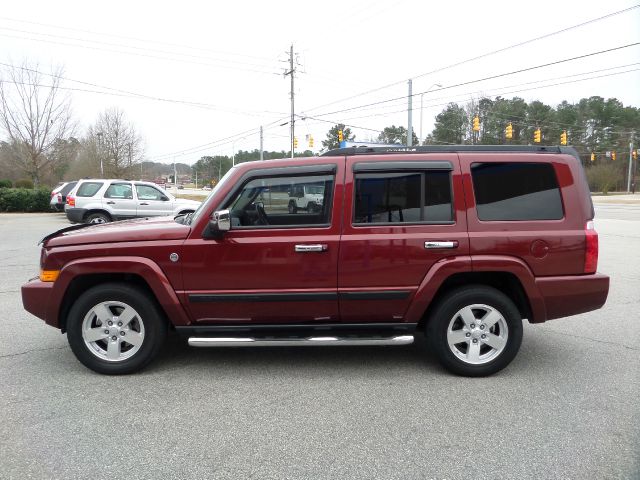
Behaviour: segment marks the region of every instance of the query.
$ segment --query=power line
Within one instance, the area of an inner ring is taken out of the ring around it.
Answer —
[[[137,37],[118,35],[112,33],[98,32],[90,30],[82,29],[51,24],[31,21],[0,16],[0,20],[4,20],[10,22],[28,24],[53,28],[55,29],[86,33],[91,35],[115,38],[126,40],[132,40],[143,43],[163,45],[173,47],[184,49],[214,53],[218,54],[238,56],[271,62],[272,58],[246,54],[235,52],[226,52],[199,47],[195,47],[186,45],[154,40],[145,39]]]
[[[5,37],[38,42],[43,42],[49,44],[54,44],[79,48],[116,53],[127,55],[165,60],[177,61],[192,64],[218,68],[230,69],[271,75],[280,75],[279,72],[252,69],[248,68],[230,66],[184,59],[180,53],[174,53],[175,57],[169,57],[114,49],[64,42],[54,40],[34,38],[0,33],[0,36]]]
[[[424,73],[410,77],[414,79],[437,73],[487,57],[518,47],[563,33],[581,27],[619,15],[640,7],[640,3],[633,6],[614,12],[568,27],[540,36],[536,37],[505,47],[470,58]],[[330,102],[307,110],[312,111],[328,106],[340,103],[388,88],[405,83],[405,79],[379,87],[354,95]]]
[[[280,116],[284,112],[250,111],[241,111],[236,109],[232,109],[202,102],[195,102],[186,100],[158,97],[101,85],[48,73],[22,66],[14,66],[0,61],[0,65],[14,69],[20,69],[63,80],[113,91],[109,92],[102,91],[60,86],[55,87],[62,90],[74,91],[107,95],[130,98],[135,98],[170,103],[174,103],[203,108],[247,115],[252,115],[258,113],[270,113]],[[6,82],[22,85],[33,86],[39,86],[52,89],[53,85],[46,85],[3,80]]]
[[[410,96],[414,97],[424,93],[436,92],[467,85],[503,77],[547,67],[555,65],[606,53],[634,46],[640,45],[640,41],[634,43],[628,44],[603,50],[552,62],[547,63],[525,68],[481,78],[422,92],[414,93]],[[391,102],[408,98],[408,95],[401,96],[357,106],[326,113],[316,114],[318,116],[322,116],[331,115],[348,111],[357,110],[362,108]]]

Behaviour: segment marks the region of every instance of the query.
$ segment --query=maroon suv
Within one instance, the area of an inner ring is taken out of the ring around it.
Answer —
[[[318,157],[245,163],[231,168],[196,213],[158,219],[142,219],[102,225],[75,225],[44,237],[40,263],[41,273],[22,287],[24,308],[66,334],[73,352],[89,369],[108,374],[130,373],[144,367],[158,352],[170,328],[186,336],[191,346],[402,345],[412,343],[417,332],[422,331],[441,363],[455,373],[472,376],[489,375],[507,366],[516,355],[523,337],[522,319],[535,324],[600,308],[608,296],[609,277],[597,273],[598,237],[593,225],[594,212],[584,172],[574,150],[560,147],[445,146],[439,147],[338,149]],[[314,209],[290,211],[289,199],[301,190],[315,196]]]

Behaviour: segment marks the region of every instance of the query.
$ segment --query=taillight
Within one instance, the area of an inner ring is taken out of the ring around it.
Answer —
[[[585,254],[584,273],[590,274],[596,272],[598,259],[598,235],[595,229],[593,221],[587,221],[585,228],[586,241],[585,250]]]
[[[66,204],[70,206],[70,207],[74,207],[75,205],[75,199],[73,196],[69,195],[67,195],[66,200]]]

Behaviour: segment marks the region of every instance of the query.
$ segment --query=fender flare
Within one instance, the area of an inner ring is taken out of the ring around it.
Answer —
[[[541,323],[547,320],[547,315],[545,302],[535,281],[535,276],[527,264],[522,260],[515,257],[499,255],[471,255],[472,272],[505,272],[513,274],[520,282],[531,307],[532,318],[528,320],[532,323]]]
[[[513,274],[520,282],[529,301],[533,318],[529,319],[533,324],[546,321],[546,310],[544,300],[535,282],[535,277],[527,265],[521,260],[514,257],[493,255],[466,256],[449,257],[436,262],[427,273],[417,290],[405,316],[405,321],[415,323],[419,322],[440,288],[448,278],[456,274],[467,272],[504,272]]]
[[[170,322],[175,325],[187,325],[191,323],[187,314],[179,300],[173,287],[160,267],[153,261],[145,257],[129,256],[117,256],[113,257],[99,257],[80,259],[69,262],[62,269],[58,278],[54,284],[52,295],[52,301],[47,305],[46,320],[48,324],[58,327],[60,323],[60,316],[64,298],[70,284],[76,277],[84,275],[115,274],[131,274],[139,276],[147,283]]]

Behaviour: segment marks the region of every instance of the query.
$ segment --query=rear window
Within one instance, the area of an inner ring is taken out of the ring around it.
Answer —
[[[102,186],[104,182],[83,182],[79,187],[76,193],[76,197],[91,197],[95,195]]]
[[[557,180],[553,166],[548,163],[474,163],[471,168],[478,217],[480,220],[491,221],[559,220],[564,217],[561,197]]]
[[[451,200],[451,184],[449,171],[421,171],[423,172],[373,173],[355,174],[355,197],[354,224],[424,223],[452,223],[453,215]]]

